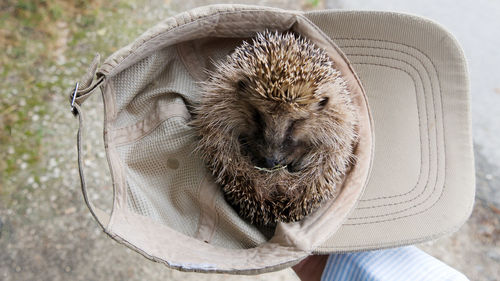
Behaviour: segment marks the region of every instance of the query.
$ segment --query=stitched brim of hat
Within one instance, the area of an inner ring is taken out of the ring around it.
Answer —
[[[429,240],[458,229],[470,215],[473,206],[475,183],[471,133],[469,84],[465,59],[461,50],[453,36],[435,23],[418,17],[397,13],[379,12],[322,11],[306,13],[307,17],[322,29],[340,48],[351,62],[365,89],[374,122],[375,142],[374,162],[368,184],[363,195],[356,208],[338,231],[315,252],[320,253],[391,247]]]

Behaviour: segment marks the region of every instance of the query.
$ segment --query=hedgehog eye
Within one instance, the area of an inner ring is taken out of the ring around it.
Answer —
[[[259,111],[257,110],[255,110],[253,115],[253,119],[258,129],[262,130],[264,127],[264,121]]]
[[[327,97],[325,97],[321,99],[318,104],[320,110],[324,108],[326,108],[324,107],[328,104],[329,98]]]
[[[294,128],[299,121],[302,121],[299,119],[295,119],[290,122],[286,132],[286,135],[289,137],[291,137],[292,131],[293,133]]]
[[[286,134],[286,141],[290,143],[292,143],[294,139],[293,137],[293,133],[294,129],[298,123],[303,121],[305,119],[299,118],[301,119],[296,119],[290,122],[290,124],[287,129]]]

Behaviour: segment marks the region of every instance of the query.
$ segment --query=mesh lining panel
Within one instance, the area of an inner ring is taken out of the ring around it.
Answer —
[[[195,233],[200,213],[197,195],[201,181],[200,174],[204,174],[204,164],[198,157],[184,157],[192,153],[193,136],[191,128],[186,125],[186,120],[180,117],[174,117],[162,122],[158,126],[141,138],[130,144],[118,146],[117,150],[123,163],[126,175],[127,189],[127,205],[133,212],[149,217],[182,233],[191,236]],[[134,125],[150,117],[162,105],[175,103],[184,105],[184,98],[199,94],[197,87],[189,77],[178,57],[175,46],[159,50],[112,78],[113,85],[116,95],[116,105],[117,115],[112,124],[114,128],[121,128]],[[169,158],[175,163],[177,168],[168,165]],[[166,75],[175,69],[176,76]]]
[[[173,117],[164,122],[152,132],[133,144],[120,146],[117,150],[124,161],[128,188],[128,207],[137,213],[151,218],[187,235],[192,236],[196,230],[200,212],[197,195],[199,190],[201,179],[198,175],[204,172],[203,164],[198,157],[180,157],[192,153],[192,139],[191,128],[186,125],[184,119],[179,117]],[[169,159],[178,164],[178,168],[168,164]]]
[[[200,184],[205,173],[205,165],[199,157],[185,157],[193,153],[194,136],[191,128],[186,125],[187,120],[180,117],[174,117],[164,121],[156,128],[138,140],[131,143],[118,146],[117,150],[123,163],[127,181],[127,207],[134,212],[166,225],[184,234],[194,237],[199,223],[201,201],[207,199],[199,197]],[[198,100],[199,89],[190,77],[178,56],[176,46],[157,51],[119,74],[112,79],[116,97],[117,117],[112,123],[114,128],[128,127],[141,122],[161,107],[171,103],[184,104]],[[239,218],[237,214],[224,200],[221,191],[216,200],[217,223],[215,232],[210,243],[224,248],[250,248],[266,241],[272,234],[272,230],[262,231]],[[177,169],[172,169],[167,163],[169,159],[175,159],[179,164]],[[175,80],[169,75],[175,67]]]
[[[155,100],[167,93],[179,93],[182,97],[188,101],[193,101],[193,96],[197,96],[199,92],[196,85],[192,81],[188,73],[183,65],[178,58],[177,50],[174,46],[156,51],[136,64],[125,70],[113,78],[113,84],[116,94],[117,117],[113,122],[114,127],[119,128],[131,125],[146,118],[153,108],[155,103]],[[176,73],[175,77],[166,74]]]

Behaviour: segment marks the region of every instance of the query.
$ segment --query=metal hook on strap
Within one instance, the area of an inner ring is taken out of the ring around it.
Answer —
[[[96,54],[90,66],[85,74],[79,82],[77,82],[75,86],[70,95],[71,111],[75,116],[79,113],[75,108],[75,104],[81,105],[98,87],[104,80],[104,76],[98,74],[98,78],[99,79],[95,80],[96,74],[100,59],[100,55]]]
[[[76,82],[76,84],[72,95],[71,106],[71,111],[75,116],[79,113],[78,112],[75,107],[74,104],[75,104],[76,96],[78,90],[79,82]]]

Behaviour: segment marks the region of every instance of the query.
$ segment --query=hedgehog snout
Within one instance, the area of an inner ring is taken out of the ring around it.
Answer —
[[[239,138],[240,142],[242,146],[243,154],[249,156],[254,166],[262,168],[273,168],[279,166],[284,166],[289,163],[285,163],[288,157],[287,152],[277,146],[265,141],[261,136],[254,136],[252,137],[244,136]]]
[[[262,144],[258,145],[255,149],[253,149],[253,161],[256,166],[264,168],[273,168],[280,165],[284,165],[286,163],[282,163],[284,159],[284,157],[280,155],[278,151],[270,149],[269,147],[262,143]]]
[[[293,152],[287,147],[283,145],[277,146],[270,143],[261,142],[258,146],[254,151],[254,164],[257,166],[270,169],[278,167],[289,166],[294,159],[291,159]]]
[[[275,155],[264,156],[262,163],[264,164],[264,168],[273,168],[279,166],[285,166],[286,164],[287,163],[283,163],[283,158],[275,154]]]
[[[280,165],[280,161],[277,159],[273,157],[270,158],[266,157],[263,162],[265,163],[264,167],[267,168],[273,168]]]

